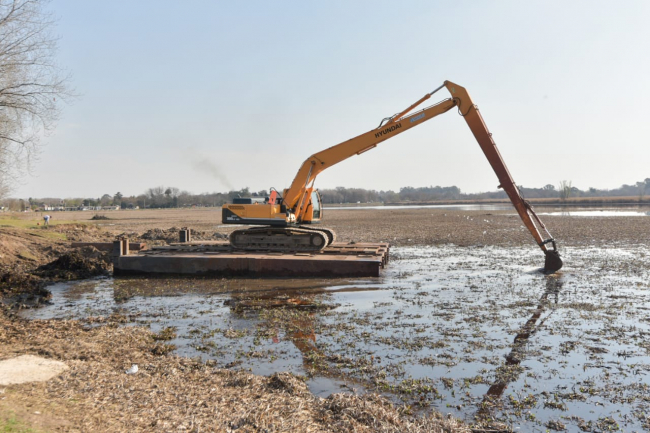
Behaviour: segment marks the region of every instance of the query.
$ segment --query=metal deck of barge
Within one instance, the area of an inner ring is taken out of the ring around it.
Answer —
[[[128,239],[123,239],[113,244],[114,275],[171,274],[262,277],[314,277],[327,278],[350,277],[376,277],[380,275],[380,270],[389,262],[389,243],[334,243],[321,251],[310,253],[254,251],[239,251],[232,248],[226,241],[196,241],[173,243],[166,246],[156,246],[149,249],[141,249],[136,252],[130,250]]]

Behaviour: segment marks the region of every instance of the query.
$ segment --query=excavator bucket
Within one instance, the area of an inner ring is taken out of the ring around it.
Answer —
[[[563,263],[557,250],[545,250],[546,256],[544,268],[544,273],[551,274],[557,271],[563,267]]]

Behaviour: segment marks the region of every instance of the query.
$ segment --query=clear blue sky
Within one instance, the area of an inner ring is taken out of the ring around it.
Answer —
[[[466,87],[477,103],[516,182],[531,188],[570,179],[577,188],[613,188],[650,177],[650,25],[650,1],[561,1],[342,1],[316,2],[294,1],[121,1],[53,0],[48,7],[58,18],[59,62],[72,73],[72,85],[82,96],[65,110],[54,134],[45,139],[43,151],[32,175],[13,194],[20,197],[98,197],[105,193],[136,195],[155,185],[173,186],[196,193],[249,187],[254,190],[288,187],[302,161],[313,153],[376,127],[381,119],[404,108],[448,79]],[[400,186],[457,185],[465,192],[496,190],[497,180],[462,118],[452,111],[321,174],[315,186],[325,188],[340,186],[398,190]]]

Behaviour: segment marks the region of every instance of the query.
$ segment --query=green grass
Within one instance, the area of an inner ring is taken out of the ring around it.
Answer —
[[[37,228],[42,227],[43,221],[42,219],[20,219],[15,216],[11,216],[7,217],[3,216],[4,217],[0,217],[0,226],[8,227],[23,228]],[[56,223],[52,222],[49,224],[53,225]],[[39,223],[40,225],[36,224]]]
[[[67,238],[66,234],[47,230],[48,229],[42,228],[39,231],[38,227],[33,233],[29,233],[32,234],[32,235],[48,239],[59,240],[67,240]]]
[[[61,240],[68,240],[65,234],[49,230],[48,227],[42,225],[43,223],[42,219],[26,219],[18,218],[15,216],[2,216],[0,219],[0,227],[4,227],[34,230],[30,234],[48,239]],[[87,224],[87,222],[73,221],[60,221],[56,222],[50,221],[50,225],[54,226],[62,224]]]
[[[15,227],[20,228],[37,227],[36,222],[38,221],[32,220],[28,220],[20,219],[15,216],[2,216],[0,219],[0,227]]]
[[[14,215],[0,215],[0,226],[23,228],[43,228],[44,221],[41,215],[32,215],[21,217]],[[88,221],[66,220],[57,220],[53,218],[50,221],[49,225],[74,224],[85,225],[89,224]]]
[[[13,413],[8,414],[4,414],[0,416],[0,433],[36,433],[36,430],[32,429],[28,427],[22,422],[17,419]]]

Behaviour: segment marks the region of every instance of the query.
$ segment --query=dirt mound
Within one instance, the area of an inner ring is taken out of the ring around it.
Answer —
[[[226,234],[215,232],[210,231],[206,231],[192,230],[191,235],[193,240],[226,240],[229,238]]]
[[[88,278],[95,276],[108,274],[112,267],[112,263],[108,254],[101,252],[93,247],[84,247],[84,248],[73,250],[62,255],[53,261],[36,269],[35,273],[40,276],[52,279],[61,279],[66,280]]]
[[[48,229],[23,230],[14,228],[0,227],[0,267],[5,266],[14,272],[17,272],[24,268],[34,267],[47,262],[64,250],[67,244],[59,237],[53,236]]]
[[[310,393],[304,381],[292,374],[287,372],[282,372],[280,373],[276,373],[269,377],[267,387],[273,391],[285,392],[291,395],[304,395]]]
[[[69,240],[86,242],[99,241],[112,241],[114,237],[100,228],[91,225],[79,224],[61,224],[47,227],[29,228],[0,227],[0,302],[5,305],[10,305],[20,308],[36,306],[50,299],[50,292],[45,288],[46,284],[53,281],[86,278],[107,273],[112,266],[109,256],[94,249],[71,250]]]
[[[48,227],[48,230],[64,235],[68,241],[83,242],[92,242],[111,241],[115,238],[113,235],[105,231],[101,228],[91,224],[59,224]]]
[[[40,278],[29,273],[19,272],[14,272],[5,268],[0,270],[0,306],[4,305],[8,307],[29,308],[45,303],[51,299],[51,292],[45,288],[45,282]]]
[[[167,243],[178,242],[179,240],[179,229],[175,227],[167,229],[156,228],[148,230],[139,236],[140,239],[150,241],[163,241]]]
[[[59,238],[51,236],[51,232],[46,229],[34,229],[24,230],[7,227],[0,227],[0,303],[7,305],[14,305],[23,307],[36,305],[50,299],[50,292],[44,288],[45,283],[40,277],[33,274],[34,270],[39,266],[52,260],[67,250],[67,244]]]
[[[171,243],[179,242],[179,233],[181,229],[174,227],[168,229],[156,228],[148,230],[139,236],[133,237],[134,233],[125,233],[121,236],[127,237],[132,240],[136,240],[139,239],[145,241],[163,241],[168,244]],[[191,238],[196,241],[205,240],[223,240],[227,239],[227,236],[223,234],[211,231],[191,230]]]

